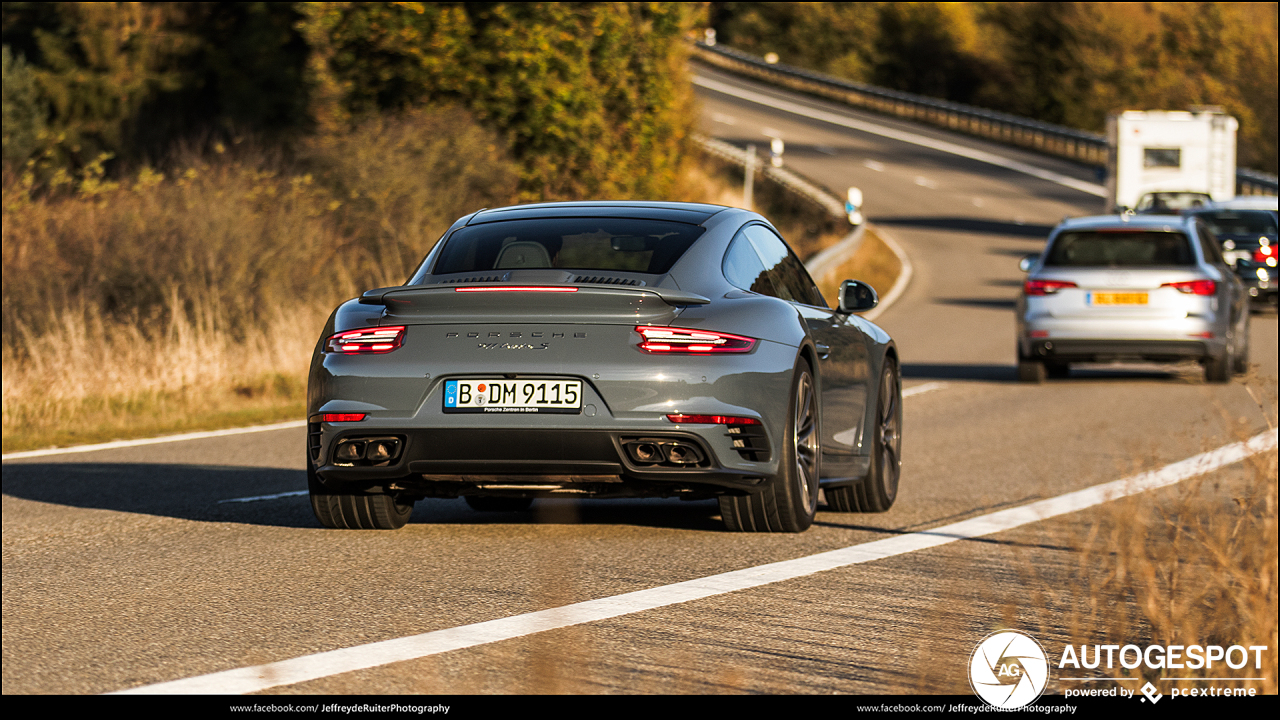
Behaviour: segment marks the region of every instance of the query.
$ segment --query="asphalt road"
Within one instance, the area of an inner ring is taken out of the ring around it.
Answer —
[[[904,463],[899,503],[882,516],[820,512],[815,526],[800,536],[723,533],[714,501],[540,501],[530,514],[507,515],[472,513],[461,500],[419,502],[409,526],[398,532],[326,531],[316,525],[304,496],[302,428],[5,462],[3,480],[3,693],[105,693],[297,658],[646,590],[913,533],[1111,481],[1265,431],[1276,423],[1277,323],[1274,313],[1251,318],[1253,374],[1228,386],[1204,385],[1197,366],[1089,367],[1036,387],[1015,383],[1012,313],[1020,256],[1036,250],[1060,217],[1101,212],[1101,198],[1057,183],[942,152],[780,111],[701,88],[703,132],[739,144],[783,137],[787,166],[841,193],[850,184],[863,189],[870,220],[905,247],[916,276],[902,298],[877,320],[899,342],[907,388],[936,384],[906,399]],[[1088,528],[1111,517],[1104,505],[991,535],[492,642],[269,688],[266,693],[969,693],[965,671],[974,644],[997,627],[1015,626],[1036,634],[1052,655],[1066,636],[1064,609],[1088,599],[1064,584]],[[1096,180],[1085,168],[784,94],[707,71],[702,76],[864,120],[1017,158],[1087,182]],[[1217,474],[1224,493],[1245,480],[1238,464]],[[1156,503],[1163,489],[1138,500]]]

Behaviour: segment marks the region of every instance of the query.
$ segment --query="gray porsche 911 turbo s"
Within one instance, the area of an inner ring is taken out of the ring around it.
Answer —
[[[308,389],[308,480],[313,511],[325,528],[402,528],[417,499],[462,497],[477,511],[524,510],[537,496],[718,498],[725,527],[742,531],[802,532],[813,522],[821,487],[831,508],[838,511],[885,512],[895,500],[900,473],[901,389],[897,348],[883,329],[855,315],[877,305],[875,290],[855,280],[842,283],[838,310],[829,308],[805,268],[768,221],[751,211],[711,205],[659,202],[583,202],[526,205],[475,212],[454,222],[405,285],[372,290],[337,307],[314,350]]]

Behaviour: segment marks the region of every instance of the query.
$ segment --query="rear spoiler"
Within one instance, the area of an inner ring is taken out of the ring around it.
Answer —
[[[399,299],[406,301],[429,298],[433,296],[454,297],[457,292],[509,292],[517,295],[522,292],[563,292],[595,297],[606,296],[614,298],[633,298],[640,294],[654,295],[673,307],[709,304],[711,300],[703,296],[678,290],[651,287],[635,288],[620,288],[570,284],[540,285],[514,285],[510,283],[478,283],[478,284],[434,286],[398,286],[379,288],[366,291],[359,298],[360,304],[392,306]]]

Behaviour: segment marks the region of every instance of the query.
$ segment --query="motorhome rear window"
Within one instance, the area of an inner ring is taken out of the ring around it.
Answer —
[[[1088,267],[1188,266],[1196,263],[1186,234],[1180,232],[1135,230],[1131,231],[1084,231],[1063,233],[1055,240],[1045,261],[1045,266]]]
[[[448,238],[432,274],[522,269],[554,268],[665,274],[706,229],[700,226],[670,221],[620,218],[545,218],[496,222],[464,227],[456,231]]]

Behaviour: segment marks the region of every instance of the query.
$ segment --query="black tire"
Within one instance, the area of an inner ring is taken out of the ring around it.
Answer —
[[[1230,383],[1232,376],[1232,370],[1235,364],[1234,339],[1228,339],[1222,352],[1206,359],[1204,363],[1204,378],[1207,383],[1220,384]]]
[[[801,360],[794,372],[790,397],[787,428],[784,434],[778,472],[766,482],[760,491],[746,496],[720,496],[719,502],[723,523],[728,530],[751,532],[802,532],[811,525],[816,513],[820,472],[820,418],[819,399],[808,360]]]
[[[1069,363],[1061,362],[1045,362],[1045,368],[1047,377],[1053,379],[1064,379],[1069,377],[1070,373],[1070,367]]]
[[[873,433],[871,467],[868,476],[855,485],[823,489],[829,507],[838,512],[884,512],[890,509],[896,499],[901,469],[901,444],[902,410],[901,383],[896,362],[887,357],[882,373]]]
[[[1039,361],[1019,358],[1017,365],[1018,380],[1027,383],[1042,383],[1045,379],[1047,372],[1045,364]]]
[[[1249,347],[1250,343],[1249,326],[1249,316],[1247,312],[1242,319],[1241,327],[1237,332],[1236,338],[1244,338],[1238,341],[1238,348],[1235,354],[1232,371],[1236,375],[1243,375],[1247,373],[1249,369]]]
[[[494,496],[465,496],[466,503],[471,509],[481,512],[519,512],[529,510],[533,502],[532,498]]]
[[[375,529],[390,530],[402,528],[407,522],[412,512],[413,504],[382,493],[336,493],[325,487],[316,474],[308,454],[308,486],[313,513],[323,527],[334,529]]]

